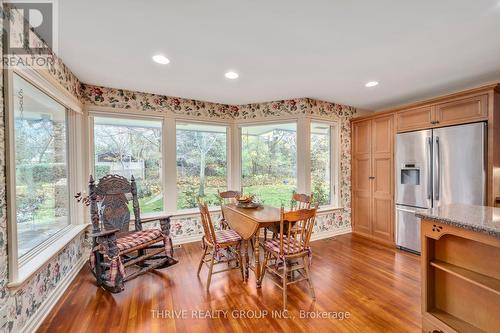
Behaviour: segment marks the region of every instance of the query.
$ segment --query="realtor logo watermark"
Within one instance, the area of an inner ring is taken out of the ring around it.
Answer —
[[[8,67],[25,66],[46,68],[54,63],[54,54],[57,53],[57,0],[26,1],[18,0],[4,1],[4,15],[3,28],[6,35],[2,62],[4,66]]]

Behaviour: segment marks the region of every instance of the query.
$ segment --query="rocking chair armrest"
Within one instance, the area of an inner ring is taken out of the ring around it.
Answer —
[[[172,215],[164,215],[166,216],[153,217],[145,218],[141,218],[141,224],[157,221],[166,220],[172,217]]]
[[[112,235],[120,231],[120,229],[111,229],[113,230],[108,230],[102,231],[95,233],[90,233],[89,236],[92,237],[104,237]]]

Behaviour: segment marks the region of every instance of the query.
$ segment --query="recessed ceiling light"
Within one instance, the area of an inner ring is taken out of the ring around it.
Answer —
[[[365,87],[374,87],[378,85],[380,83],[376,81],[369,81],[371,82],[367,82],[365,85]]]
[[[153,61],[155,61],[157,63],[162,64],[164,65],[169,63],[171,61],[168,58],[163,55],[159,54],[152,56]]]
[[[229,79],[237,79],[239,76],[239,74],[233,71],[229,71],[225,73],[225,77]]]

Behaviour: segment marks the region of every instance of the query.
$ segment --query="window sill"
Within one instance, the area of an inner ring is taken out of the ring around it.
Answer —
[[[81,225],[76,225],[71,228],[52,243],[30,259],[21,266],[18,269],[17,279],[10,281],[6,287],[15,289],[23,285],[32,276],[79,234],[88,227],[89,224],[83,224]]]

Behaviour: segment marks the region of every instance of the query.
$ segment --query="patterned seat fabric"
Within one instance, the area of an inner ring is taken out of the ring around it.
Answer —
[[[149,230],[144,230],[131,233],[123,237],[117,238],[117,246],[120,252],[124,252],[124,251],[129,249],[151,241],[157,239],[159,241],[164,239],[161,230],[157,229],[147,229]]]
[[[236,242],[241,240],[241,237],[234,230],[230,229],[228,230],[220,230],[215,232],[216,239],[217,243],[221,244],[222,243]]]
[[[300,244],[298,240],[292,239],[289,240],[286,236],[283,239],[283,251],[285,255],[295,254],[296,253],[300,252]],[[269,240],[268,240],[264,243],[264,247],[268,250],[273,252],[280,253],[280,239],[278,238],[274,238]],[[311,251],[308,249],[306,249],[306,251]]]

